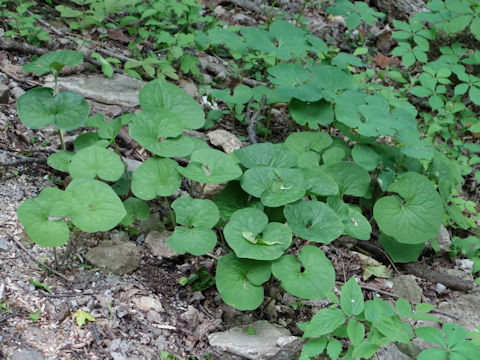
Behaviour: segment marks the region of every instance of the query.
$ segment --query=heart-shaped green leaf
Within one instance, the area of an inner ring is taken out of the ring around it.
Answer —
[[[17,212],[18,219],[33,242],[45,247],[55,247],[65,244],[68,240],[70,232],[67,223],[62,220],[52,220],[49,218],[58,217],[64,217],[69,216],[69,195],[62,191],[56,188],[46,188],[35,198],[26,200],[18,207]]]
[[[328,244],[340,236],[343,232],[343,225],[336,212],[323,202],[315,201],[299,201],[295,203],[287,205],[284,210],[284,214],[290,228],[297,236],[312,241]]]
[[[167,239],[167,245],[173,250],[181,254],[188,252],[194,255],[202,255],[212,250],[215,246],[217,242],[216,234],[210,229],[215,226],[219,219],[219,212],[217,207],[212,201],[204,199],[195,199],[187,197],[183,197],[176,200],[172,203],[172,207],[175,211],[176,218],[176,222],[185,226],[177,226],[174,231],[171,237]]]
[[[379,154],[375,152],[372,148],[366,145],[362,144],[358,144],[353,147],[352,152],[352,157],[355,163],[359,165],[368,171],[372,171],[376,169],[381,160],[381,158]]]
[[[148,150],[157,155],[165,157],[170,157],[177,156],[181,157],[188,156],[193,150],[194,146],[188,137],[181,136],[184,127],[183,120],[175,114],[166,110],[157,112],[149,111],[143,111],[135,117],[129,127],[130,135],[143,146]]]
[[[70,91],[63,91],[54,96],[51,88],[36,88],[28,91],[19,97],[17,104],[18,115],[23,124],[28,127],[34,129],[39,129],[51,124],[53,124],[58,128],[66,131],[76,129],[84,124],[90,111],[90,106],[82,96]]]
[[[309,128],[315,130],[319,128],[319,125],[326,126],[332,123],[334,115],[332,104],[322,99],[314,102],[306,102],[294,99],[290,102],[289,109],[293,118],[297,124],[303,126],[307,124]]]
[[[307,152],[311,150],[320,154],[324,150],[332,145],[333,141],[330,135],[326,133],[322,132],[294,132],[288,136],[285,140],[285,146],[291,150],[298,155]],[[285,167],[281,163],[280,166]]]
[[[144,221],[148,220],[150,216],[150,208],[146,201],[134,197],[130,197],[123,202],[124,207],[127,213],[127,214],[122,221],[122,225],[126,226],[130,225],[137,219]]]
[[[196,199],[188,197],[183,197],[176,200],[172,203],[172,207],[175,211],[176,221],[179,224],[189,227],[200,227],[211,228],[215,226],[219,219],[219,212],[217,206],[211,200],[203,199]]]
[[[66,172],[68,172],[69,166],[71,161],[75,154],[76,153],[66,151],[64,150],[60,150],[59,152],[49,155],[47,162],[49,166],[59,171]]]
[[[395,238],[386,235],[381,232],[379,236],[379,241],[383,248],[388,254],[393,261],[397,263],[406,263],[411,262],[417,260],[425,247],[425,243],[415,244],[407,244],[398,242]]]
[[[101,179],[108,181],[117,181],[125,170],[125,167],[122,161],[118,155],[112,151],[96,146],[91,146],[81,150],[74,155],[70,163],[68,170],[72,178],[88,178],[92,179],[97,176]]]
[[[339,189],[340,195],[350,195],[360,197],[364,196],[367,192],[369,188],[371,179],[367,171],[357,164],[350,162],[336,162],[325,166],[324,168],[328,175],[329,175],[337,182]]]
[[[268,217],[260,210],[253,208],[245,208],[235,212],[231,217],[224,229],[225,240],[234,251],[237,257],[259,260],[273,260],[279,258],[290,245],[292,237],[292,233],[288,227],[279,223],[268,223]]]
[[[145,161],[133,174],[131,186],[133,194],[137,197],[144,200],[151,200],[158,196],[171,196],[180,187],[182,178],[177,171],[178,163],[173,160],[158,157],[154,157]]]
[[[139,94],[139,99],[142,109],[155,112],[162,114],[167,113],[175,115],[177,119],[181,119],[183,126],[187,129],[197,129],[202,127],[205,122],[205,116],[202,107],[193,98],[178,87],[165,81],[159,80],[154,80],[145,85],[141,90]]]
[[[374,217],[379,227],[386,235],[394,237],[398,242],[409,244],[419,244],[438,236],[444,212],[440,196],[434,189],[430,181],[424,176],[414,172],[407,172],[399,179],[388,187],[388,191],[398,193],[402,198],[393,195],[384,197],[378,200],[374,206]]]
[[[224,183],[236,179],[242,175],[242,171],[238,165],[235,162],[232,157],[218,150],[212,149],[200,149],[202,150],[197,150],[192,153],[190,162],[186,168],[180,167],[177,168],[179,173],[188,178],[195,181],[209,184]]]
[[[235,211],[248,207],[254,207],[263,210],[263,206],[259,200],[251,197],[242,189],[238,181],[232,181],[228,183],[228,184],[224,190],[223,190],[215,197],[214,201],[218,208],[220,213],[220,217],[225,220],[229,220],[231,216]]]
[[[344,231],[347,235],[351,236],[360,240],[369,240],[372,228],[369,222],[356,207],[350,204],[346,204],[338,197],[333,196],[329,197],[327,202],[330,207],[336,211],[340,218],[342,222],[344,227]]]
[[[106,148],[110,143],[108,140],[102,139],[99,136],[97,132],[87,132],[78,136],[74,141],[74,146],[75,150],[79,151],[87,147],[92,146],[98,146],[104,148]]]
[[[68,186],[66,192],[70,194],[72,201],[71,218],[74,225],[83,231],[88,232],[107,231],[113,228],[120,223],[125,216],[126,212],[122,202],[110,186],[100,181],[87,179],[74,179]]]
[[[59,73],[61,69],[65,66],[76,66],[82,63],[85,54],[76,51],[70,50],[58,50],[60,51],[51,52],[43,55],[34,61],[27,64],[22,67],[22,71],[27,72],[32,72],[38,75],[42,75],[49,72],[55,73]]]
[[[254,144],[247,147],[236,150],[233,153],[240,163],[247,168],[252,168],[258,166],[278,167],[287,168],[296,167],[296,155],[283,144],[259,143],[258,144]]]
[[[198,256],[203,255],[211,251],[215,246],[217,242],[217,238],[215,233],[211,229],[202,227],[194,228],[189,228],[177,225],[173,233],[167,240],[167,244],[171,249],[180,254],[189,253]]]
[[[281,206],[301,199],[305,194],[306,190],[306,186],[302,171],[299,169],[292,169],[263,167],[254,167],[245,172],[241,179],[241,187],[248,193],[256,197],[261,198],[262,203],[266,206],[273,207]]]
[[[275,277],[280,280],[283,288],[290,293],[295,296],[306,299],[320,299],[325,297],[328,292],[332,290],[335,280],[335,271],[330,261],[319,248],[308,244],[301,249],[298,256],[298,260],[292,255],[284,255],[279,259],[272,263],[272,272]],[[300,269],[303,264],[304,272]]]
[[[333,178],[329,175],[326,172],[322,167],[317,166],[315,167],[305,168],[301,169],[305,179],[307,191],[315,195],[321,196],[325,196],[336,195],[340,192],[337,184]]]
[[[222,298],[225,303],[234,307],[239,310],[253,310],[259,307],[263,301],[264,297],[264,290],[261,285],[269,279],[271,275],[270,265],[269,262],[237,258],[233,252],[220,258],[217,265],[216,278],[216,287]]]

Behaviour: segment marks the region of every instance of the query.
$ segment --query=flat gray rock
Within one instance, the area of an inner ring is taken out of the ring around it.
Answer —
[[[130,273],[136,270],[140,264],[140,255],[135,243],[120,241],[106,240],[101,242],[98,246],[89,250],[86,255],[86,259],[102,272],[107,273],[112,273],[116,275],[122,275]]]
[[[299,337],[292,336],[288,330],[278,325],[269,323],[268,321],[261,320],[248,325],[238,326],[230,329],[224,332],[210,334],[208,338],[210,345],[215,348],[218,354],[214,356],[218,359],[227,360],[240,359],[263,360],[271,359],[280,360],[290,360],[298,359],[302,341]],[[246,329],[250,327],[255,331],[255,334],[247,334]]]
[[[393,343],[391,343],[387,346],[382,346],[377,352],[375,356],[375,359],[382,360],[408,360],[415,359],[400,351],[397,346]]]
[[[9,359],[12,360],[42,360],[44,359],[43,355],[39,352],[31,350],[21,349],[19,349],[14,351],[11,355]]]
[[[93,100],[98,103],[125,106],[129,106],[139,103],[138,96],[140,90],[146,83],[129,76],[119,74],[115,74],[110,78],[100,75],[90,75],[63,77],[59,77],[58,82],[60,90],[69,90],[77,93],[88,99]],[[50,87],[54,86],[53,82],[45,83],[45,86]]]
[[[147,235],[145,240],[145,244],[149,247],[153,255],[160,259],[165,258],[170,258],[177,257],[179,254],[169,248],[166,242],[166,239],[171,236],[172,232],[165,230],[161,232],[154,230]]]
[[[420,303],[422,299],[422,289],[418,285],[413,275],[402,275],[392,279],[393,285],[393,292],[397,295],[411,301],[416,303]]]

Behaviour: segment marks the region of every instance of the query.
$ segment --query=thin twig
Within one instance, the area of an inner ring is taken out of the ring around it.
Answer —
[[[13,157],[19,159],[19,160],[0,162],[0,166],[9,166],[22,164],[27,163],[44,163],[47,161],[45,158],[41,158],[29,157],[3,150],[0,149],[0,154],[2,154]]]
[[[16,239],[12,236],[10,238],[35,262],[40,265],[39,268],[44,268],[51,272],[58,277],[63,280],[68,284],[69,282],[68,278],[67,278],[63,275],[52,268],[45,264],[34,256],[27,248]]]
[[[56,295],[49,294],[43,291],[39,291],[38,294],[43,297],[54,298],[69,298],[83,296],[86,295],[82,293],[74,294],[54,294]]]

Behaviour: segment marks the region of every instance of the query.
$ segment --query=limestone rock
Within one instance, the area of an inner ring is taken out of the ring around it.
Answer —
[[[207,136],[211,144],[215,146],[219,146],[223,149],[225,153],[230,154],[235,150],[242,148],[242,143],[236,136],[225,130],[214,130],[216,131],[208,132]]]
[[[178,256],[179,254],[169,248],[166,242],[166,239],[171,236],[172,232],[165,230],[161,232],[154,230],[147,235],[145,242],[147,246],[148,246],[154,256],[158,257],[159,259],[166,258],[173,258]]]
[[[140,90],[145,84],[145,83],[129,76],[120,74],[114,74],[110,79],[102,75],[95,74],[93,75],[88,75],[64,77],[60,77],[58,80],[60,90],[68,90],[76,92],[84,97],[100,103],[107,104],[125,106],[130,106],[138,103],[138,95]],[[46,83],[45,86],[49,87],[53,87],[54,83]]]
[[[143,297],[135,298],[132,300],[138,309],[147,312],[150,310],[153,310],[157,312],[163,312],[163,307],[160,301],[157,299],[151,296],[141,296]]]
[[[476,292],[469,294],[464,294],[456,297],[449,303],[443,303],[439,304],[438,308],[443,311],[453,314],[457,315],[461,318],[457,323],[462,326],[468,331],[474,331],[480,322],[480,295]],[[453,321],[448,318],[444,318],[438,314],[434,315],[447,321]]]
[[[116,275],[122,275],[130,273],[136,270],[140,264],[140,254],[135,244],[130,242],[107,240],[101,242],[98,246],[89,250],[86,255],[86,259],[102,272],[107,273],[112,273]]]
[[[150,233],[150,232],[154,230],[160,232],[160,233],[165,230],[165,227],[161,219],[159,212],[152,212],[148,220],[144,221],[140,221],[137,227],[138,235],[146,235]]]
[[[232,328],[224,332],[214,333],[208,336],[209,344],[219,353],[213,356],[221,360],[245,359],[266,360],[268,359],[283,360],[298,359],[302,341],[299,337],[292,336],[288,330],[278,325],[270,323],[264,320],[260,320],[249,325],[245,325]],[[246,334],[247,327],[252,327],[256,334]]]
[[[436,238],[440,249],[446,252],[450,251],[450,247],[451,241],[450,235],[448,231],[443,224],[441,224],[439,236]]]
[[[417,303],[421,303],[422,293],[422,289],[418,285],[413,275],[401,275],[401,276],[393,278],[392,283],[393,281],[393,292],[397,295],[406,299]]]
[[[375,356],[376,359],[381,360],[408,360],[412,359],[411,357],[405,354],[399,350],[397,346],[393,343],[391,343],[386,346],[382,346],[377,352]]]

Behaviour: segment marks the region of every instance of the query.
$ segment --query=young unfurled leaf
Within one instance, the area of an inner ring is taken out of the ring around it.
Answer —
[[[292,233],[288,227],[282,224],[273,222],[268,224],[268,217],[260,210],[253,208],[246,208],[234,212],[224,229],[224,233],[225,239],[238,257],[259,260],[273,260],[279,258],[290,245],[292,237]]]

